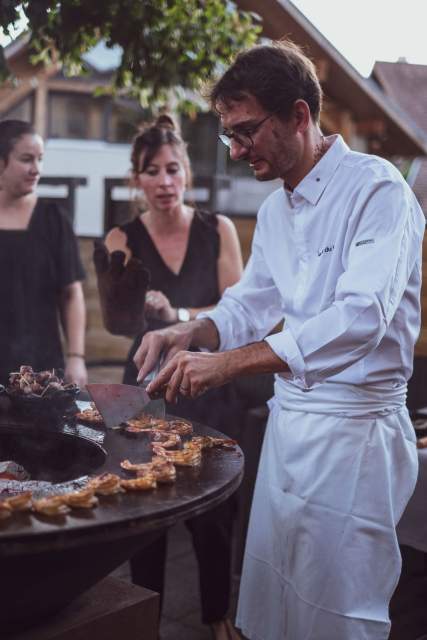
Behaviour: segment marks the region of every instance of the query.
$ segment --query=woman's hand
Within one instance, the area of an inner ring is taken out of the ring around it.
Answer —
[[[84,359],[80,357],[70,356],[67,359],[64,378],[66,382],[70,382],[76,384],[82,389],[86,386],[88,379],[87,371]]]
[[[172,307],[167,297],[162,292],[154,290],[149,290],[146,295],[145,302],[145,313],[147,317],[157,319],[169,323],[173,323],[178,322],[177,309]]]

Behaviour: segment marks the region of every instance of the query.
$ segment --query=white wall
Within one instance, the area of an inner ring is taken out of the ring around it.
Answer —
[[[76,194],[75,229],[77,235],[94,236],[103,235],[104,196],[104,177],[119,178],[127,177],[130,167],[130,145],[112,144],[97,141],[69,140],[48,140],[46,144],[43,171],[44,176],[86,177],[88,186],[77,187]],[[58,193],[56,189],[42,185],[38,188],[40,194],[49,192]]]

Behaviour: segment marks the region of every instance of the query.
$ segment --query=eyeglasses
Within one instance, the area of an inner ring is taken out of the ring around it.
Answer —
[[[219,139],[228,147],[231,147],[232,140],[234,140],[240,145],[248,149],[252,148],[254,144],[253,137],[263,124],[275,114],[270,114],[260,121],[254,125],[246,128],[239,132],[237,132],[230,130],[225,130],[219,135]]]

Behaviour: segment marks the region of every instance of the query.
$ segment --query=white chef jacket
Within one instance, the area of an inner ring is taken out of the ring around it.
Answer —
[[[397,169],[384,159],[350,150],[341,137],[336,134],[328,151],[290,194],[281,187],[270,195],[260,208],[252,246],[252,253],[240,282],[226,290],[217,308],[198,316],[210,318],[219,330],[221,351],[265,339],[276,354],[289,365],[291,371],[279,375],[304,390],[326,381],[354,384],[380,384],[393,388],[404,385],[412,372],[413,350],[420,326],[421,247],[425,224],[424,215],[413,193]],[[284,328],[278,333],[265,337],[284,317]]]
[[[406,383],[412,372],[413,349],[420,327],[421,251],[425,222],[421,208],[399,172],[386,160],[351,151],[339,136],[334,136],[331,147],[291,194],[281,188],[269,196],[259,211],[250,259],[240,282],[227,290],[216,308],[204,314],[218,327],[221,351],[264,339],[291,370],[276,377],[275,394],[260,461],[248,533],[236,622],[246,636],[260,640],[385,640],[389,634],[388,605],[401,569],[395,527],[414,489],[417,472],[415,437],[404,403]],[[283,318],[285,327],[278,333],[265,337]]]

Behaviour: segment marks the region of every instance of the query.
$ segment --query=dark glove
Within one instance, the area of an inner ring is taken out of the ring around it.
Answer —
[[[106,328],[111,334],[133,336],[142,332],[145,328],[144,308],[146,292],[149,284],[149,271],[143,267],[142,262],[135,258],[130,258],[125,266],[125,253],[121,251],[113,251],[110,256],[107,248],[101,240],[95,240],[93,257],[96,271],[103,319]]]

